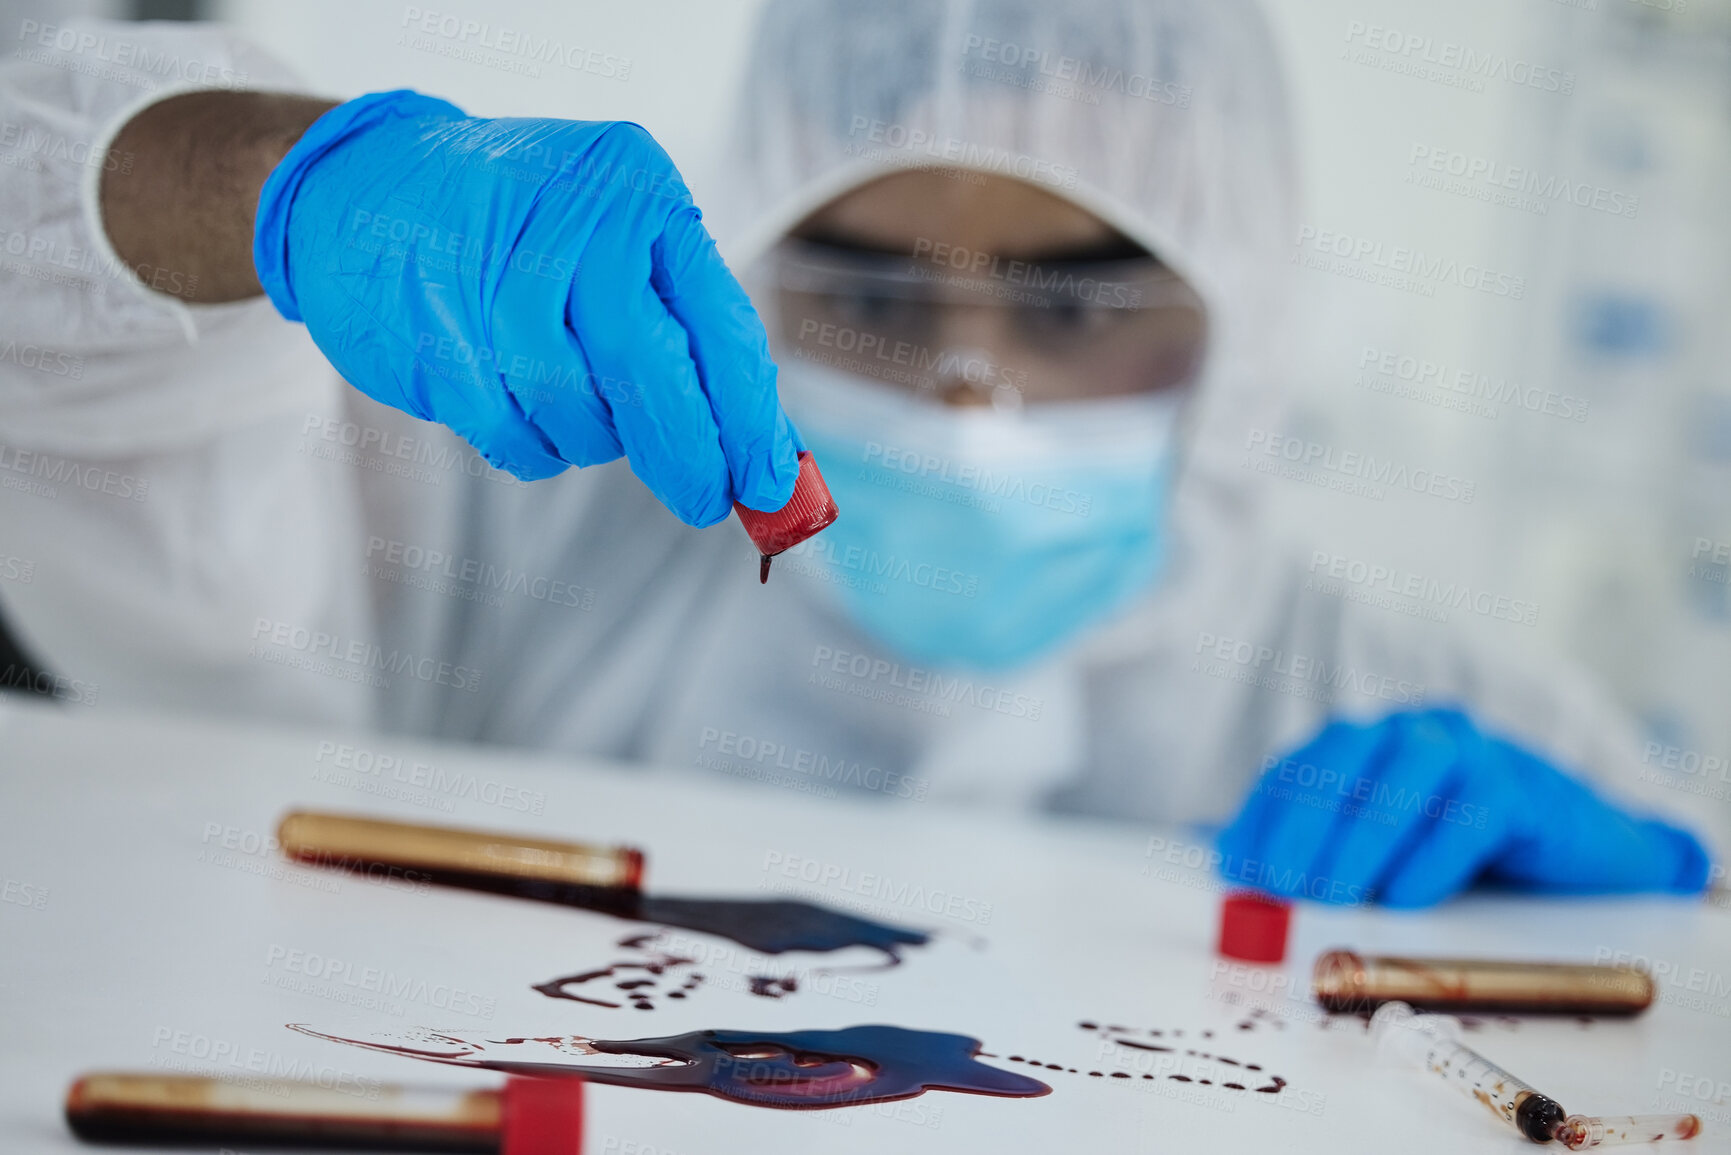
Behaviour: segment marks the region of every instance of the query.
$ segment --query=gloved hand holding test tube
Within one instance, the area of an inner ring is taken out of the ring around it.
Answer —
[[[1598,1117],[1567,1114],[1560,1104],[1460,1042],[1460,1021],[1451,1016],[1416,1013],[1410,1005],[1396,1001],[1383,1005],[1370,1020],[1378,1052],[1428,1069],[1476,1099],[1534,1143],[1560,1142],[1573,1151],[1601,1146],[1694,1138],[1701,1130],[1701,1120],[1693,1114]]]
[[[470,117],[448,102],[405,90],[369,94],[332,108],[312,124],[266,180],[255,219],[254,260],[260,283],[285,319],[305,322],[309,335],[346,380],[375,400],[458,432],[493,466],[526,481],[623,457],[661,502],[689,525],[709,526],[736,510],[762,556],[761,580],[767,581],[770,558],[830,525],[838,514],[815,463],[781,408],[765,331],[753,307],[718,252],[672,160],[643,128],[630,123]]]

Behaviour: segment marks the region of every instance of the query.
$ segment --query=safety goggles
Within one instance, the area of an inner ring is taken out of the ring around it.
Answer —
[[[1118,260],[1030,262],[968,253],[959,263],[856,250],[802,240],[787,240],[772,255],[784,339],[798,355],[910,387],[945,392],[959,385],[983,389],[996,406],[1180,388],[1196,377],[1206,348],[1206,318],[1201,300],[1182,278],[1151,255]]]

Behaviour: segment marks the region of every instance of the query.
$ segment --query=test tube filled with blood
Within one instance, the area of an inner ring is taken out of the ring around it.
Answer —
[[[1319,1004],[1333,1013],[1359,1013],[1397,1000],[1417,1009],[1452,1013],[1471,1010],[1512,1014],[1566,1014],[1633,1015],[1645,1010],[1654,998],[1654,982],[1646,972],[1629,967],[1516,960],[1425,958],[1366,955],[1342,948],[1321,953],[1313,970],[1313,992]]]
[[[386,880],[424,881],[554,900],[566,899],[600,907],[631,902],[643,884],[644,855],[636,848],[580,843],[499,832],[480,831],[389,821],[365,816],[293,810],[279,822],[277,837],[284,855],[298,862],[359,872]]]
[[[239,1081],[196,1075],[94,1071],[77,1079],[67,1091],[64,1110],[69,1130],[86,1142],[127,1144],[232,1144],[435,1152],[471,1152],[492,1155],[577,1155],[582,1150],[583,1084],[578,1078],[509,1078],[501,1089],[459,1089],[356,1084],[365,1091],[288,1079],[257,1078]]]

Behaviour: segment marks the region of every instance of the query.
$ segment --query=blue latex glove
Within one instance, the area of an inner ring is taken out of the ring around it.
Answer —
[[[1430,906],[1481,880],[1529,891],[1560,893],[1700,892],[1708,879],[1709,859],[1701,844],[1687,832],[1661,821],[1629,814],[1599,799],[1587,786],[1510,742],[1482,734],[1465,715],[1453,709],[1395,714],[1367,726],[1332,721],[1310,743],[1267,769],[1234,822],[1218,838],[1226,877],[1284,895],[1348,904],[1375,901],[1398,907]]]
[[[471,119],[451,104],[406,90],[364,96],[333,109],[315,122],[269,177],[261,193],[254,238],[255,266],[267,293],[286,318],[304,321],[317,345],[350,383],[379,401],[457,431],[493,465],[527,481],[626,455],[636,475],[685,522],[706,526],[727,517],[735,498],[754,509],[777,510],[790,498],[797,474],[796,435],[778,403],[765,332],[748,299],[719,256],[674,165],[646,131],[630,123]]]

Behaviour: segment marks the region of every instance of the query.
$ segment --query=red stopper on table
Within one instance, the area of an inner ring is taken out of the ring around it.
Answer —
[[[1223,900],[1218,950],[1221,956],[1248,962],[1279,964],[1285,957],[1291,910],[1289,903],[1262,893],[1246,891],[1229,895]]]
[[[839,512],[810,451],[799,451],[799,470],[791,499],[780,510],[768,512],[754,510],[736,502],[734,508],[744,528],[765,559],[761,577],[767,581],[768,559],[811,537],[834,522]]]
[[[583,1081],[572,1077],[524,1077],[512,1076],[503,1087],[500,1155],[582,1155]]]

